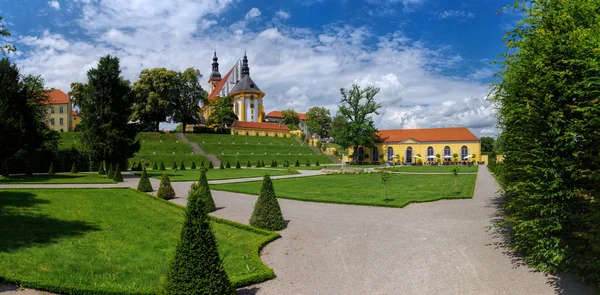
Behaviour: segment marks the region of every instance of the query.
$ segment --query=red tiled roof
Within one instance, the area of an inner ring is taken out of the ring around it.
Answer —
[[[410,138],[420,142],[442,142],[465,141],[480,141],[467,127],[452,127],[450,128],[435,128],[413,129],[380,130],[378,134],[384,142],[400,142]]]
[[[219,93],[220,93],[224,85],[226,84],[229,77],[232,72],[234,67],[233,66],[230,70],[221,80],[210,94],[208,97],[208,100],[212,100],[218,97],[219,97]]]
[[[262,129],[275,130],[285,131],[289,131],[289,129],[286,125],[277,123],[272,123],[264,122],[260,123],[256,122],[249,122],[235,121],[232,125],[233,128],[237,127],[240,128]]]
[[[281,118],[283,117],[282,112],[280,111],[272,111],[266,115],[266,117]],[[303,113],[297,113],[300,120],[305,121],[306,121],[306,115]]]
[[[70,100],[69,96],[62,91],[58,89],[56,89],[52,90],[46,91],[46,95],[48,96],[48,101],[44,103],[46,104],[69,104]]]
[[[72,110],[72,116],[79,116],[78,111],[74,110]]]

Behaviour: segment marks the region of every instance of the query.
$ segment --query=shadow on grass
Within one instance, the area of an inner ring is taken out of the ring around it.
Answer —
[[[502,192],[498,190],[485,207],[496,208],[495,213],[490,216],[492,225],[489,227],[488,232],[493,238],[494,242],[485,246],[493,246],[497,249],[501,250],[503,254],[509,257],[514,268],[527,267],[527,263],[523,261],[521,255],[511,249],[511,231],[504,222],[505,220],[502,206],[503,202]],[[591,287],[579,281],[571,275],[562,273],[556,274],[544,274],[547,279],[547,283],[553,287],[556,294],[578,294],[576,295],[596,294]],[[533,273],[538,271],[531,270]]]
[[[96,225],[83,221],[70,221],[57,219],[38,212],[37,208],[39,205],[48,204],[50,201],[37,199],[34,194],[27,192],[8,191],[10,192],[0,192],[0,238],[0,252],[10,252],[35,245],[56,243],[61,238],[82,236],[87,232],[100,230]]]

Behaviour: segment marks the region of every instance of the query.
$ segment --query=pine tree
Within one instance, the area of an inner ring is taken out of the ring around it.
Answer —
[[[152,170],[158,170],[158,167],[156,162],[154,162],[152,168]]]
[[[114,168],[113,164],[110,164],[107,172],[107,176],[105,176],[109,179],[113,179],[114,177]]]
[[[104,175],[106,174],[105,167],[105,163],[106,162],[102,161],[99,166],[98,173],[100,175]]]
[[[191,167],[191,169],[195,170],[196,169],[197,169],[195,162],[196,161],[193,161]]]
[[[160,185],[157,193],[157,197],[158,197],[165,200],[169,200],[175,198],[175,194],[174,190],[171,185],[170,180],[166,172],[162,175]]]
[[[185,166],[183,161],[181,161],[181,165],[180,165],[179,169],[183,171],[186,170]]]
[[[236,164],[236,168],[235,166],[236,169],[241,169],[241,168],[240,164],[239,159]]]
[[[300,165],[298,159],[295,164],[296,167],[299,167]]]
[[[165,167],[163,161],[160,162],[160,166],[159,170],[164,171],[167,169]]]
[[[271,179],[269,175],[265,175],[262,186],[260,195],[256,203],[251,217],[249,222],[252,226],[268,230],[283,230],[286,226],[278,201],[276,197]]]
[[[142,171],[142,174],[138,184],[137,190],[143,192],[152,192],[153,190],[151,183],[148,177],[146,169],[145,170],[145,166]]]
[[[188,200],[184,224],[181,233],[181,237],[176,248],[175,255],[172,261],[164,283],[162,287],[161,293],[171,295],[204,294],[202,295],[223,294],[234,294],[234,289],[231,284],[219,256],[217,244],[211,227],[210,220],[206,212],[201,197],[195,194]]]
[[[229,162],[230,161],[227,161],[226,168],[231,168],[231,166]]]
[[[212,161],[209,161],[209,167],[207,168],[211,169],[215,169],[214,168]]]
[[[219,168],[220,169],[225,169],[224,164],[223,166],[223,162],[221,162]]]
[[[178,167],[175,161],[174,161],[171,169],[173,170],[178,169]]]
[[[53,162],[51,162],[49,169],[49,170],[48,174],[51,175],[55,175],[55,170],[53,164]]]
[[[69,173],[74,173],[72,174],[78,173],[77,167],[75,162],[74,161],[72,165],[71,172]]]
[[[112,180],[116,182],[123,182],[124,180],[120,170],[120,165],[117,164],[116,166]]]
[[[247,166],[249,168],[251,168],[252,167],[250,161],[248,161]]]

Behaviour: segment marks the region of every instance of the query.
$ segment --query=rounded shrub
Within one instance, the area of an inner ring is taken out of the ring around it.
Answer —
[[[215,169],[214,168],[212,161],[209,161],[209,167],[207,168],[211,169]]]
[[[152,186],[146,171],[145,166],[142,171],[141,177],[138,184],[137,189],[138,191],[145,192],[152,192],[153,190]]]
[[[105,167],[105,163],[103,160],[101,163],[100,161],[98,172],[99,175],[104,175],[106,174]]]
[[[105,176],[109,179],[113,179],[114,177],[114,168],[113,164],[110,164],[106,175],[108,176]]]
[[[195,162],[193,160],[191,167],[191,169],[197,169]]]
[[[158,170],[158,166],[157,166],[156,162],[154,162],[152,168],[152,170]]]
[[[241,169],[241,166],[239,160],[238,160],[236,164],[236,168],[235,166],[236,169]]]
[[[114,173],[112,180],[114,180],[116,182],[122,182],[124,181],[120,168],[121,167],[117,164],[115,168]]]
[[[170,180],[167,174],[168,173],[164,173],[161,178],[161,180],[157,194],[157,198],[158,197],[165,200],[169,200],[175,198],[175,194],[174,190],[171,185]]]
[[[231,168],[231,166],[229,162],[230,161],[227,161],[226,168]]]
[[[171,169],[174,169],[172,170],[178,169],[178,167],[175,161],[174,161]]]
[[[181,161],[181,164],[179,168],[181,170],[186,170],[186,168],[183,161]]]
[[[265,175],[260,194],[256,203],[251,217],[249,223],[252,226],[268,230],[283,230],[286,226],[278,201],[276,197],[271,179],[269,175]]]
[[[165,171],[166,169],[163,162],[164,161],[161,161],[160,164],[160,169],[158,170]]]
[[[55,169],[52,161],[49,168],[49,170],[48,174],[51,175],[55,175],[56,171],[55,173]]]
[[[72,174],[78,173],[77,167],[75,162],[73,162],[70,173],[74,173]]]
[[[210,220],[204,208],[203,202],[197,194],[193,194],[188,200],[184,223],[181,232],[180,239],[176,247],[175,254],[160,291],[161,294],[177,295],[192,294],[235,294],[233,288],[219,256],[217,242],[211,227]]]

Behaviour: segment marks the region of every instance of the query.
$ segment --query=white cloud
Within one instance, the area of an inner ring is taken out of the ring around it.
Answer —
[[[56,0],[52,0],[47,3],[53,8],[57,10],[60,10],[60,3]]]
[[[93,1],[81,0],[82,17],[77,22],[88,38],[84,39],[73,39],[51,32],[44,32],[40,35],[23,37],[18,41],[32,48],[18,58],[17,62],[24,73],[42,74],[47,86],[69,91],[71,82],[86,81],[86,71],[95,65],[100,57],[107,54],[116,55],[121,59],[122,76],[134,82],[142,69],[160,67],[181,70],[191,66],[200,69],[206,78],[211,69],[213,49],[217,48],[221,74],[224,75],[243,54],[243,50],[247,48],[251,77],[266,94],[264,102],[266,110],[293,108],[302,113],[314,105],[324,106],[335,114],[340,98],[339,89],[355,83],[362,85],[374,85],[382,89],[375,99],[384,105],[375,123],[381,128],[459,126],[471,127],[478,134],[494,133],[494,110],[485,98],[489,91],[488,86],[473,79],[441,75],[443,69],[452,69],[463,62],[462,57],[451,52],[446,46],[430,47],[409,38],[400,31],[379,36],[367,28],[333,24],[317,30],[283,25],[253,29],[245,28],[245,15],[237,21],[238,25],[226,26],[218,24],[215,20],[228,9],[229,2],[224,0],[211,1],[177,0],[169,2],[146,0],[133,1],[105,0]]]
[[[276,16],[280,18],[281,19],[287,19],[291,17],[291,15],[287,12],[280,10],[276,12]]]
[[[475,14],[474,13],[462,10],[445,10],[447,11],[440,12],[438,15],[440,19],[455,18],[474,18]]]
[[[254,7],[255,8],[252,8],[247,12],[245,16],[245,20],[250,20],[260,16],[261,15],[261,11],[258,8]]]

